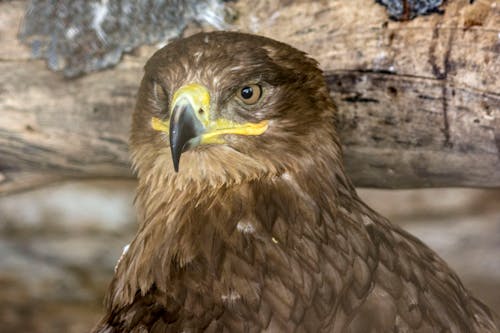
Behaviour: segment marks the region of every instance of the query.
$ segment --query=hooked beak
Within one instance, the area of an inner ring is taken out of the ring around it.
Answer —
[[[171,153],[175,171],[178,172],[180,158],[183,153],[199,145],[210,144],[222,144],[225,142],[221,136],[225,134],[231,134],[253,136],[264,134],[268,127],[268,121],[266,120],[256,123],[236,123],[230,120],[224,118],[212,119],[210,107],[210,95],[208,91],[205,87],[195,83],[191,83],[181,87],[175,93],[172,99],[171,107],[170,118],[165,121],[155,117],[152,118],[152,128],[169,134]]]
[[[181,99],[173,108],[169,129],[169,135],[172,158],[175,171],[178,172],[179,163],[181,154],[186,151],[191,147],[198,145],[200,140],[200,136],[205,132],[205,128],[196,116],[192,105],[185,99]]]

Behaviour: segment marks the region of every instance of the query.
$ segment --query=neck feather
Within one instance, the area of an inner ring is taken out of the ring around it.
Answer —
[[[245,182],[222,184],[215,186],[208,184],[202,185],[195,181],[186,183],[184,188],[180,189],[173,186],[170,191],[165,190],[174,179],[167,179],[167,184],[159,185],[160,181],[150,178],[141,178],[136,200],[140,223],[138,234],[130,246],[129,253],[134,255],[125,256],[118,267],[122,272],[118,275],[123,277],[115,287],[115,296],[121,298],[120,302],[126,304],[132,301],[135,295],[133,290],[140,290],[144,295],[152,286],[165,291],[170,283],[169,277],[194,263],[198,266],[202,265],[210,272],[220,271],[221,257],[229,253],[240,251],[249,244],[258,245],[248,240],[268,238],[273,242],[286,244],[288,234],[292,233],[296,236],[323,239],[327,237],[325,228],[316,228],[326,220],[334,221],[339,208],[339,196],[355,196],[352,186],[341,168],[327,167],[334,165],[340,165],[338,160],[327,161],[324,154],[319,161],[310,161],[299,163],[285,171]]]

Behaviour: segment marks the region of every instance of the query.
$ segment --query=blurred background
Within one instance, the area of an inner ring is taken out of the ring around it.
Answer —
[[[121,35],[108,35],[110,43],[97,43],[85,33],[100,34],[112,30],[113,16],[105,11],[108,1],[0,1],[0,130],[12,128],[18,136],[16,143],[25,141],[51,148],[57,159],[60,152],[51,140],[59,125],[43,117],[61,105],[65,107],[64,122],[72,122],[77,114],[88,112],[91,125],[101,132],[99,114],[112,112],[118,128],[129,124],[129,115],[144,62],[162,43],[158,42],[180,33],[188,34],[201,30],[222,28],[239,15],[240,24],[250,31],[288,36],[279,19],[296,27],[295,38],[315,32],[306,25],[321,24],[317,29],[329,29],[338,41],[360,41],[359,49],[350,53],[335,44],[328,46],[334,64],[345,58],[353,66],[390,73],[401,54],[399,65],[418,57],[393,51],[392,47],[407,48],[398,36],[398,26],[387,18],[386,10],[374,1],[362,1],[363,6],[351,5],[373,14],[368,23],[358,12],[346,12],[341,5],[344,1],[316,1],[314,11],[307,7],[308,1],[279,0],[259,1],[254,14],[249,15],[244,1],[186,0],[182,18],[172,11],[155,9],[166,16],[157,20],[156,30],[136,41],[128,30]],[[32,184],[51,183],[28,190],[15,190],[0,194],[0,332],[87,332],[96,322],[103,310],[102,304],[104,295],[123,247],[130,242],[137,228],[133,204],[135,182],[130,176],[126,148],[127,134],[122,130],[107,134],[110,144],[97,151],[95,160],[91,153],[82,157],[81,151],[100,144],[76,123],[71,129],[79,135],[70,138],[74,144],[85,141],[80,150],[62,153],[69,165],[64,176],[44,163],[32,163],[44,149],[24,150],[15,145],[0,151],[11,153],[9,161],[0,155],[0,186],[13,179]],[[359,189],[360,196],[373,208],[421,239],[445,259],[472,292],[499,314],[500,310],[500,189],[439,188],[435,189],[393,190]],[[344,32],[348,27],[331,23],[328,12],[358,23],[352,30],[367,28],[357,39]],[[369,115],[380,123],[374,130],[381,132],[389,125],[397,123],[398,119],[383,119],[375,110]],[[48,13],[42,9],[57,3],[64,9],[55,20],[42,20]],[[357,103],[361,124],[366,97],[354,95],[339,103]],[[128,81],[117,91],[107,85],[116,75],[126,72]],[[81,13],[70,29],[57,24],[70,12]],[[405,21],[421,12],[401,13],[395,5],[388,10],[393,18],[404,15]],[[87,180],[60,182],[55,180],[73,175],[74,169],[84,171],[77,175]],[[81,44],[59,44],[52,41],[79,35]],[[412,97],[390,87],[386,101],[396,101],[397,96]],[[120,176],[131,180],[93,180],[100,171],[102,176]],[[490,104],[487,121],[493,121],[499,105]],[[366,47],[383,53],[363,53],[366,42],[363,38],[377,40]],[[16,171],[17,161],[23,161],[24,170],[11,179],[10,171]],[[120,62],[114,69],[83,76],[88,73]],[[32,5],[27,14],[33,21],[21,28],[28,4]],[[423,1],[436,6],[424,9],[433,12],[442,1]],[[134,48],[147,40],[150,35],[158,39],[149,41],[149,46]],[[435,71],[424,61],[422,72]],[[375,137],[376,145],[392,144]],[[486,16],[482,14],[470,22],[474,25]],[[8,135],[0,131],[0,147]],[[124,20],[121,24],[136,29],[136,25]],[[275,10],[283,5],[289,6],[286,12]],[[381,32],[372,27],[390,28],[394,29]],[[85,50],[92,50],[96,58],[89,57]],[[435,105],[430,96],[424,96],[429,104]],[[86,16],[88,7],[92,9],[93,17]],[[424,146],[434,139],[431,132]],[[426,15],[427,24],[435,18]],[[394,174],[389,168],[387,180]],[[103,166],[102,170],[94,171],[95,166]],[[34,55],[45,60],[31,60]],[[47,66],[61,73],[53,74]],[[364,131],[374,129],[359,125]],[[168,0],[153,3],[176,3]],[[221,3],[234,5],[232,10]],[[492,1],[475,1],[479,5]],[[129,19],[135,11],[128,10]],[[435,113],[438,122],[442,114]],[[110,13],[118,7],[110,6]],[[462,166],[451,158],[454,165]],[[394,4],[398,1],[381,1]],[[113,3],[129,3],[122,0]],[[43,172],[36,173],[43,166]]]
[[[103,310],[102,306],[103,296],[112,276],[114,267],[125,245],[132,239],[136,226],[133,202],[135,181],[86,181],[54,184],[42,189],[0,197],[0,332],[86,332],[95,324]],[[360,189],[359,193],[373,208],[421,239],[441,255],[463,280],[467,288],[497,312],[500,307],[500,190],[452,189],[386,190]]]

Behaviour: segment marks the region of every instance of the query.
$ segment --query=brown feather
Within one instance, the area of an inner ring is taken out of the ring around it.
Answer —
[[[133,119],[131,146],[132,157],[139,180],[136,203],[140,222],[138,233],[118,266],[107,297],[107,313],[94,332],[471,332],[496,332],[489,310],[469,294],[453,271],[433,252],[420,241],[390,223],[362,203],[344,172],[340,147],[334,126],[335,110],[317,63],[292,47],[266,38],[238,33],[217,32],[199,34],[170,44],[156,53],[146,66]],[[174,173],[167,137],[150,128],[151,116],[166,118],[170,95],[180,86],[190,82],[201,82],[211,91],[214,109],[221,115],[234,121],[270,121],[269,131],[258,137],[229,136],[225,144],[202,147],[183,153],[180,173]],[[234,89],[256,80],[265,86],[265,94],[259,106],[250,112],[233,103]],[[160,84],[164,94],[156,94]]]

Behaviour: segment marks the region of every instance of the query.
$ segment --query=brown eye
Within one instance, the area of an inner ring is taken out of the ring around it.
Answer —
[[[240,100],[249,105],[254,104],[259,100],[262,94],[262,89],[259,85],[255,84],[252,84],[244,86],[238,91],[237,95]]]

